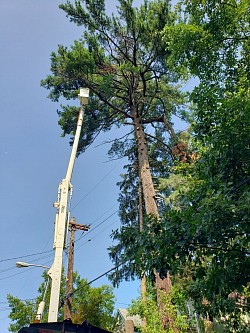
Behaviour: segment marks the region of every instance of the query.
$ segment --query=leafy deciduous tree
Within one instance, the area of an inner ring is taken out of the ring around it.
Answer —
[[[183,163],[175,167],[168,183],[175,191],[166,210],[166,216],[161,223],[155,221],[134,245],[135,251],[138,244],[144,248],[143,252],[147,262],[143,269],[169,267],[173,273],[188,274],[192,278],[189,289],[198,309],[209,316],[223,322],[229,332],[242,332],[246,330],[245,324],[240,315],[248,311],[247,291],[249,287],[250,263],[249,258],[249,209],[250,151],[249,66],[249,41],[250,5],[248,1],[195,1],[183,1],[185,7],[186,21],[174,27],[165,27],[165,38],[172,52],[167,61],[171,61],[182,74],[189,73],[200,80],[189,97],[194,104],[193,150],[197,149],[196,159],[193,164]]]
[[[92,287],[87,284],[87,280],[82,278],[76,273],[74,273],[74,291],[72,301],[72,322],[81,324],[84,320],[88,320],[92,324],[99,327],[110,330],[113,328],[115,319],[113,315],[114,309],[115,297],[113,293],[112,287],[105,285],[98,287]],[[46,273],[44,276],[44,281],[41,285],[38,290],[40,294],[34,301],[30,300],[25,300],[23,301],[16,297],[9,295],[7,297],[11,311],[9,316],[13,323],[10,324],[9,330],[14,333],[15,333],[21,328],[28,325],[34,321],[38,306],[42,299],[45,291],[45,287],[48,277]],[[42,319],[42,322],[46,322],[48,318],[49,294],[49,288],[45,298],[45,307]],[[63,283],[61,285],[61,299],[63,299],[65,295],[65,279],[63,279]],[[58,321],[63,320],[63,306],[61,306],[59,312],[59,316]]]

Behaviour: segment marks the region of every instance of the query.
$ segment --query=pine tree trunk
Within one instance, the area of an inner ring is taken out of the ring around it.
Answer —
[[[137,141],[138,153],[139,175],[142,186],[142,190],[144,201],[146,213],[155,217],[159,219],[159,213],[157,205],[155,198],[156,194],[151,173],[149,161],[149,157],[147,144],[143,125],[141,123],[139,117],[135,116],[134,119],[135,136]],[[171,282],[169,276],[165,279],[161,279],[158,273],[155,272],[155,276],[156,284],[157,295],[159,295],[159,290],[169,293],[171,285]],[[158,298],[158,303],[159,311],[162,312],[163,304],[160,304],[160,298]],[[170,319],[165,317],[164,319],[162,316],[162,323],[165,324]],[[143,226],[140,220],[140,229],[142,230]]]
[[[142,232],[143,228],[143,196],[141,180],[141,176],[139,176],[139,231]],[[146,283],[146,277],[144,271],[141,275],[140,284],[140,288],[141,296],[143,301],[146,301],[146,294],[147,290]]]
[[[138,153],[139,175],[141,179],[142,188],[145,206],[146,212],[148,215],[152,215],[159,218],[159,214],[157,205],[155,199],[155,191],[151,174],[149,162],[147,144],[143,126],[140,122],[140,117],[134,117],[135,134],[137,141]]]

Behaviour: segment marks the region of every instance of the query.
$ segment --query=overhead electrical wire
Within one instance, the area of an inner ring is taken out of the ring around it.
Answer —
[[[61,308],[64,304],[64,303],[68,298],[72,297],[75,293],[84,288],[84,287],[89,285],[96,281],[104,276],[105,276],[109,273],[118,268],[122,265],[128,261],[128,260],[125,261],[115,266],[104,273],[100,275],[92,280],[86,283],[82,286],[74,290],[70,293],[68,294],[61,300],[59,308]]]
[[[110,175],[114,169],[118,166],[120,162],[119,162],[102,178],[100,180],[96,185],[91,188],[89,192],[85,194],[71,210],[75,209],[82,201],[100,185],[104,179]],[[49,251],[44,251],[31,254],[2,259],[1,258],[0,263],[6,262],[8,261],[31,257],[36,256],[41,254],[50,253],[54,252],[54,250],[47,250]],[[86,284],[87,285],[89,285],[102,277],[106,275],[110,272],[118,268],[121,264],[118,265],[112,268]],[[0,279],[1,280],[9,279],[10,278],[30,271],[35,267],[30,267],[30,269],[22,271],[7,277],[1,278]],[[90,232],[93,231],[104,223],[111,217],[115,214],[116,214],[118,210],[114,212],[109,216],[92,229],[91,228]],[[0,273],[8,271],[14,269],[12,268],[8,268],[1,270]],[[2,311],[10,309],[9,307],[2,307],[1,309]],[[77,240],[79,240],[83,237],[86,235],[84,235]],[[97,235],[92,238],[99,236]],[[31,300],[35,300],[33,299],[28,299]],[[77,290],[73,291],[76,292]],[[41,258],[42,259],[45,257]]]
[[[89,224],[91,226],[102,217],[108,212],[116,206],[116,204],[114,205],[107,210],[99,216],[92,222]],[[80,237],[74,241],[76,242],[82,238],[83,232]]]
[[[11,266],[11,267],[0,270],[0,274],[3,273],[4,273],[11,270],[16,269],[16,267],[15,266]],[[0,303],[1,303],[1,302],[0,301]]]
[[[85,194],[72,208],[71,211],[75,209],[83,200],[99,186],[103,181],[105,179],[109,176],[112,172],[120,163],[120,160],[119,163],[118,163],[102,178]]]
[[[47,258],[52,255],[54,250],[49,250],[47,251],[46,251],[30,254],[16,257],[8,258],[0,260],[0,262],[4,262],[13,260],[20,259],[46,253],[50,253],[52,254],[44,257],[38,258],[35,261]],[[104,223],[110,218],[118,212],[118,210],[117,210],[111,214],[106,218],[98,224],[92,229],[85,234],[84,234],[75,241],[75,243],[88,235],[89,235],[89,233],[93,231],[99,227]],[[3,273],[7,271],[15,269],[17,267],[11,267],[4,269],[0,270],[0,273]],[[7,277],[1,279],[0,277],[0,280],[3,280],[13,276],[18,275],[23,272],[20,272]],[[106,228],[101,232],[105,231],[110,225],[111,225],[118,221],[117,219],[116,221],[112,223]],[[98,236],[100,233],[92,237],[92,239]],[[85,244],[80,245],[76,250],[80,247],[87,243],[83,243]]]
[[[5,280],[12,277],[22,274],[23,274],[29,271],[33,268],[34,270],[34,267],[30,267],[30,268],[20,272],[14,274],[3,278],[0,278],[0,281]]]
[[[75,243],[80,240],[84,237],[88,235],[91,231],[93,231],[99,227],[110,218],[118,212],[118,210],[117,210],[114,212],[88,232],[87,234],[83,234],[79,239],[75,241]],[[33,254],[22,256],[10,258],[5,259],[1,260],[2,262],[11,260],[18,259],[30,256],[34,256],[40,254],[52,252],[54,250],[49,250],[51,251],[47,251],[36,253],[38,254]],[[34,267],[30,267],[30,269],[20,272],[14,274],[6,277],[0,278],[0,281],[3,280],[13,277],[17,275],[22,274],[26,272],[31,270]],[[3,269],[0,273],[11,270],[16,268],[17,267],[13,267],[9,268]],[[81,245],[76,248],[76,250],[77,250],[84,245],[90,241],[88,239],[88,241]],[[119,220],[115,220],[117,221],[111,223],[108,227],[103,230],[102,232],[106,230],[108,228],[113,224],[117,222]],[[48,257],[47,255],[46,257],[38,258],[37,260],[43,259]],[[98,235],[93,236],[91,240],[99,235],[100,233],[96,234]]]
[[[80,199],[76,205],[72,207],[71,211],[79,205],[94,189],[110,174],[120,163],[117,163],[104,177],[100,179],[100,181],[93,186],[88,193],[87,193]],[[52,252],[55,250],[47,250],[49,251],[45,251],[32,254],[25,255],[14,257],[4,259],[0,259],[0,263],[3,262],[20,259],[46,253]],[[109,210],[113,208],[113,207],[109,209]],[[105,214],[108,210],[104,213]]]
[[[105,219],[102,221],[92,229],[86,233],[81,235],[74,243],[78,242],[80,240],[88,235],[90,235],[88,234],[94,231],[94,230],[100,226],[110,218],[118,212],[118,210],[117,210],[114,212]]]
[[[29,268],[24,270],[24,271],[19,272],[6,277],[0,278],[0,282],[1,280],[5,280],[7,279],[15,276],[18,275],[28,272],[32,271],[35,267],[36,266],[30,266]],[[44,263],[45,265],[51,263],[51,259],[50,261],[48,261]],[[15,268],[17,267],[12,267]]]
[[[49,250],[47,251],[39,252],[31,254],[15,257],[8,258],[0,260],[0,262],[4,262],[14,260],[20,259],[28,257],[35,256],[40,254],[49,253],[53,252],[55,250]],[[92,229],[89,232],[88,230],[88,234],[103,224],[105,222],[111,217],[117,213],[119,211],[117,210],[114,212],[105,219],[102,221]],[[75,241],[76,242],[78,241],[87,235],[87,234],[84,234]],[[11,268],[7,268],[6,271],[9,270],[11,270]],[[38,260],[41,259],[45,258],[43,256],[42,258],[38,258]],[[5,269],[1,271],[0,272],[5,271]]]
[[[98,228],[110,218],[118,212],[118,210],[117,210],[114,212],[88,232],[89,233],[84,234],[77,239],[74,243],[78,242],[79,241],[83,238],[87,236],[91,232]],[[35,256],[40,254],[49,253],[54,251],[55,250],[50,250],[48,251],[40,252],[28,255],[27,255],[16,257],[9,258],[0,260],[0,262],[4,262],[13,260],[20,259],[27,257]],[[0,273],[3,273],[7,271],[15,269],[17,267],[10,267],[2,270],[0,270]],[[37,260],[35,261],[40,260],[48,257],[54,254],[52,253],[51,254],[51,255],[44,257],[35,259]],[[109,226],[117,222],[119,220],[116,220],[116,221],[112,223],[106,228],[102,231],[102,232],[106,230]],[[85,243],[79,246],[76,250],[78,249],[87,243],[86,241]],[[19,273],[9,276],[10,278],[21,273]],[[92,237],[92,239],[98,236],[100,233]],[[6,279],[9,277],[7,277],[0,279],[1,280]]]
[[[13,260],[20,259],[28,257],[35,256],[41,254],[48,253],[53,251],[55,250],[47,250],[49,251],[45,251],[32,254],[24,255],[16,257],[9,258],[3,259],[0,260],[0,262],[4,262]]]
[[[14,260],[36,256],[42,254],[49,253],[53,254],[54,250],[47,250],[49,251],[44,251],[31,254],[27,254],[25,255],[8,258],[2,259],[1,258],[0,263],[9,261]],[[82,200],[84,200],[101,182],[117,167],[119,163],[117,163],[115,167],[110,170],[96,185],[83,197],[80,200],[72,209],[72,210],[78,206]],[[88,234],[93,231],[99,227],[104,223],[110,218],[118,212],[118,210],[114,212],[89,231]],[[3,278],[0,278],[0,280],[4,280],[26,272],[31,270],[31,269],[20,272]],[[17,268],[15,267],[10,267],[0,271],[0,273],[3,273],[11,270]],[[93,223],[96,221],[107,212],[115,206],[116,205],[114,205],[95,220]],[[75,241],[76,242],[80,240],[84,237],[88,235],[84,234]],[[96,235],[92,238],[92,239],[98,236],[100,234]],[[36,260],[43,259],[44,257],[36,259]],[[80,247],[84,245],[85,243],[84,244],[80,246]],[[108,228],[104,229],[105,230]]]
[[[109,226],[111,226],[116,223],[120,221],[118,220],[113,221],[115,222],[110,223],[107,227],[103,229],[98,233],[91,238],[91,240],[92,240],[100,235],[105,231],[111,227]]]
[[[102,231],[95,235],[91,238],[89,239],[84,243],[78,246],[75,250],[77,250],[91,241],[95,238],[97,237],[110,227],[112,225],[119,221],[120,220],[117,220],[115,221],[110,224],[104,229]]]
[[[71,211],[79,205],[96,187],[113,171],[120,163],[119,161],[103,178],[101,178],[99,182],[98,182],[91,188],[89,192],[88,192],[80,199],[76,205],[72,207]],[[31,254],[23,255],[15,257],[0,259],[0,263],[3,262],[20,259],[35,256],[41,254],[53,252],[55,251],[53,249],[47,251],[39,252]],[[97,227],[103,223],[109,218],[117,212],[118,210],[112,214],[106,219],[99,224],[94,228],[89,231],[90,232],[97,228]],[[93,223],[97,220],[103,215],[115,206],[116,205],[114,205],[100,216],[100,217],[96,219]],[[80,237],[77,241],[81,239],[83,237]]]
[[[22,302],[29,301],[36,301],[36,298],[29,298],[27,299],[23,299],[19,300]],[[2,302],[4,301],[0,302],[0,304],[8,304],[10,303],[6,301]]]
[[[122,265],[128,261],[128,260],[125,261],[113,267],[107,271],[98,276],[92,280],[88,282],[82,286],[74,290],[63,298],[61,302],[60,307],[64,304],[64,301],[72,296],[77,292],[86,286],[89,285],[98,280],[104,276],[105,276],[109,273],[118,268]],[[32,301],[37,299],[35,298],[31,298],[27,299],[21,300],[23,302],[28,301]],[[8,302],[0,302],[0,304],[8,304]],[[125,303],[121,303],[119,304],[123,304]],[[23,271],[26,272],[27,270]],[[23,273],[22,271],[21,273]],[[20,274],[19,272],[18,274]],[[116,303],[118,303],[117,301]]]
[[[36,261],[36,263],[39,263],[37,262],[41,260],[43,259],[47,259],[47,258],[52,256],[53,254],[52,252],[51,254],[38,258],[35,259],[35,260],[31,260],[30,263],[34,262],[35,261]],[[0,274],[17,268],[16,266],[13,266],[0,270]]]

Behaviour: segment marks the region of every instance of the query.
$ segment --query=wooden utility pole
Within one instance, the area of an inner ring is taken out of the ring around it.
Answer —
[[[72,301],[71,295],[73,288],[73,274],[74,254],[74,241],[75,231],[77,230],[88,231],[90,227],[89,225],[85,225],[77,224],[75,219],[74,216],[70,222],[69,221],[70,241],[68,253],[68,268],[67,272],[66,291],[66,299],[64,307],[64,320],[69,319],[71,319],[71,315]]]

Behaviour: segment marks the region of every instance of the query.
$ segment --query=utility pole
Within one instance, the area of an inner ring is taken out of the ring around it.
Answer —
[[[67,272],[66,291],[66,299],[64,307],[64,320],[69,319],[71,319],[72,297],[71,296],[73,288],[73,275],[74,255],[74,241],[75,231],[77,230],[88,231],[90,227],[89,225],[84,225],[78,224],[77,225],[76,220],[73,216],[72,219],[69,223],[70,239],[70,241],[68,253],[68,268]]]

